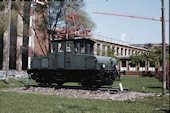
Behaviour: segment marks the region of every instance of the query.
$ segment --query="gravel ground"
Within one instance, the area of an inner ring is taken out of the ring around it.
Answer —
[[[15,88],[7,90],[4,91],[11,91],[23,93],[31,93],[38,94],[55,95],[59,95],[67,97],[76,98],[83,98],[100,99],[106,99],[122,101],[127,100],[134,100],[138,98],[144,98],[146,96],[153,96],[157,94],[151,93],[134,92],[119,92],[115,94],[105,91],[95,90],[96,91],[89,90],[73,89],[63,89],[65,88],[57,89],[53,88],[39,87],[31,87],[28,89],[24,88],[26,87],[22,87],[20,88]]]

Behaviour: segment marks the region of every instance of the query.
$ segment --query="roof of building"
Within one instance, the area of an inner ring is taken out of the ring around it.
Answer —
[[[81,37],[74,37],[76,38],[63,39],[57,39],[50,41],[52,42],[56,42],[69,41],[78,41],[82,40],[83,41],[87,41],[95,43],[95,41],[93,39]]]
[[[99,39],[93,38],[94,40],[106,43],[113,44],[114,45],[126,47],[136,49],[146,51],[148,51],[148,49],[142,47],[138,47],[133,45],[123,44],[112,42]]]
[[[143,44],[132,44],[132,46],[141,47],[148,49],[149,48],[158,47],[162,47],[162,43],[145,43]],[[170,45],[166,43],[165,42],[165,46],[168,47]]]

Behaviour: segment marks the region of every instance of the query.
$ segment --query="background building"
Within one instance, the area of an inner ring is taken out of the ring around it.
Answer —
[[[142,47],[138,47],[133,45],[120,43],[115,43],[113,39],[113,41],[107,41],[95,38],[94,38],[96,42],[94,48],[94,54],[96,55],[100,55],[107,56],[108,48],[110,48],[115,56],[119,59],[119,63],[118,68],[120,71],[126,71],[126,75],[139,75],[143,73],[144,71],[148,72],[149,71],[155,71],[155,67],[151,65],[150,66],[150,62],[146,61],[142,63],[139,63],[139,65],[132,64],[130,60],[130,56],[133,55],[149,54],[148,53],[149,51],[150,50]]]

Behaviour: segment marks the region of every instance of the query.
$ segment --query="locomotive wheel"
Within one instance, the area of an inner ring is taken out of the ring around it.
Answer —
[[[46,84],[48,83],[43,82],[40,82],[39,86],[43,87],[48,85]]]
[[[93,86],[91,82],[86,80],[87,81],[82,81],[81,84],[84,88],[89,88]]]
[[[101,84],[98,84],[94,86],[97,88],[100,88],[101,86]]]
[[[51,86],[52,84],[53,83],[49,82],[48,81],[47,86]]]
[[[57,85],[59,86],[63,86],[64,83],[62,82],[58,82]]]

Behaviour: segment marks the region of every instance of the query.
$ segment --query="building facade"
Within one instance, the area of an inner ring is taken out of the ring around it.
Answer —
[[[111,41],[107,41],[99,39],[93,38],[96,42],[94,46],[94,54],[97,55],[107,56],[108,49],[109,49],[113,52],[114,56],[116,56],[119,60],[118,69],[121,71],[126,71],[126,75],[140,75],[144,73],[145,72],[151,72],[155,71],[155,66],[151,63],[149,61],[141,62],[143,63],[138,63],[138,65],[134,64],[131,63],[130,58],[131,55],[135,55],[148,54],[149,52],[149,50],[145,48],[141,47],[139,47],[132,45],[117,43]]]

